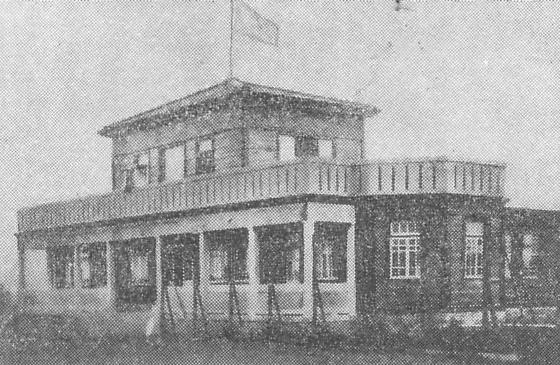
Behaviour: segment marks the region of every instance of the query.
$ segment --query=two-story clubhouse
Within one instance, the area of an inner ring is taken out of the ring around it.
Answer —
[[[376,107],[254,84],[231,78],[219,84],[103,128],[98,134],[112,139],[112,193],[20,209],[18,216],[18,243],[20,266],[20,291],[29,311],[74,314],[93,326],[101,325],[111,330],[144,330],[154,311],[171,310],[176,320],[203,316],[211,320],[226,319],[235,314],[244,321],[265,321],[273,311],[289,321],[310,321],[321,315],[328,321],[346,321],[359,315],[380,312],[399,314],[430,310],[449,312],[474,310],[488,304],[503,308],[516,301],[513,278],[521,272],[527,288],[525,297],[549,306],[554,299],[549,285],[552,272],[548,251],[559,244],[556,213],[505,208],[503,164],[441,158],[377,161],[364,161],[364,123],[375,123]]]

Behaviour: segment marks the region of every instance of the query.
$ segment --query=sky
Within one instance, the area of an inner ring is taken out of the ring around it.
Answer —
[[[505,192],[512,206],[560,210],[560,125],[560,79],[560,1],[436,0],[401,0],[403,9],[396,11],[394,0],[328,1],[246,0],[256,11],[280,25],[279,47],[272,47],[237,36],[234,40],[234,75],[242,80],[369,103],[381,109],[381,113],[366,122],[366,156],[371,159],[445,156],[507,163]],[[110,191],[110,140],[95,133],[106,125],[219,82],[228,77],[229,1],[104,1],[0,2],[0,214],[0,279],[11,284],[16,248],[16,212],[20,207],[46,202]]]

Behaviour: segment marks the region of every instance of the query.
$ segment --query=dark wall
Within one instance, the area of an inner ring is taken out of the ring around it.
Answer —
[[[483,279],[464,279],[464,250],[465,244],[464,221],[474,219],[485,223],[484,241],[489,264],[488,269],[491,276],[498,279],[500,272],[499,256],[500,216],[503,209],[502,201],[482,198],[470,199],[445,195],[428,196],[384,196],[365,199],[357,203],[356,258],[358,305],[360,310],[370,312],[374,310],[390,312],[410,312],[429,311],[447,307],[458,307],[462,308],[481,307],[483,294],[490,292],[483,290]],[[391,279],[389,271],[389,257],[390,223],[399,220],[408,220],[421,222],[419,264],[421,268],[421,279]],[[500,287],[497,280],[490,280],[493,297],[498,300]]]

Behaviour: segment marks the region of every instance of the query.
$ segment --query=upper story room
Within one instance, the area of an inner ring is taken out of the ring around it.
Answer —
[[[99,133],[113,140],[112,168],[113,190],[127,190],[148,185],[180,180],[190,176],[230,170],[234,168],[268,165],[278,162],[310,158],[341,161],[354,161],[363,159],[364,119],[376,114],[378,110],[368,105],[306,94],[248,83],[232,78],[211,87],[148,111],[104,127]]]

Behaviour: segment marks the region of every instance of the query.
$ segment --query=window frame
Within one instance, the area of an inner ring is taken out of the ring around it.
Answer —
[[[421,250],[420,238],[421,236],[421,227],[419,221],[409,220],[398,220],[390,223],[389,254],[389,278],[399,280],[421,279],[421,270],[419,257]],[[395,264],[395,252],[397,255],[397,261],[401,261],[400,253],[404,253],[404,266]],[[414,254],[414,274],[411,275],[412,268],[411,263],[411,258],[413,252]],[[395,270],[404,270],[404,274],[395,273]]]
[[[216,172],[215,147],[215,140],[213,136],[200,137],[196,142],[195,153],[195,175],[201,175]],[[201,145],[206,141],[210,142],[210,149],[201,151]],[[206,153],[210,156],[205,156]]]
[[[75,246],[57,246],[55,247],[51,247],[47,249],[47,257],[50,287],[55,290],[70,289],[74,288],[75,284]],[[62,275],[63,276],[62,280],[58,277]]]
[[[303,227],[298,223],[289,223],[285,224],[263,226],[254,228],[259,247],[258,254],[259,280],[259,284],[289,284],[293,283],[302,284],[304,280],[304,256]]]
[[[471,221],[465,223],[465,231],[464,235],[465,239],[464,264],[464,279],[472,279],[479,280],[483,278],[484,268],[484,223],[482,222]],[[480,233],[476,234],[469,233],[468,224],[480,224]],[[474,261],[471,259],[474,258]]]
[[[80,274],[81,284],[82,288],[91,288],[89,289],[104,287],[107,285],[107,255],[106,244],[102,242],[98,242],[96,243],[87,243],[79,246]],[[88,279],[84,279],[84,263],[87,263],[88,271]]]
[[[289,134],[285,134],[281,133],[277,135],[277,148],[278,150],[277,155],[277,159],[280,161],[285,162],[290,161],[294,161],[297,159],[296,152],[296,137],[293,136]],[[282,142],[283,138],[285,140],[290,140],[290,146],[292,147],[290,150],[290,154],[288,158],[284,158],[284,155],[287,155],[282,153],[283,149],[282,146]]]
[[[212,231],[203,233],[206,235],[205,240],[206,253],[209,259],[209,264],[208,279],[209,283],[214,285],[225,284],[232,282],[238,284],[247,284],[249,281],[249,275],[247,262],[248,258],[248,231],[245,229],[235,229],[231,231]],[[222,273],[221,277],[213,277],[214,267],[213,257],[216,252],[220,253],[221,259],[221,267]],[[243,260],[236,259],[241,255],[245,256]],[[243,237],[247,238],[240,243],[240,241]]]
[[[314,274],[315,278],[318,282],[333,283],[346,283],[348,280],[348,232],[352,224],[336,222],[322,221],[316,222],[315,231],[316,233],[314,241]],[[327,253],[328,275],[323,275],[324,271],[324,267],[323,260],[325,251]]]

